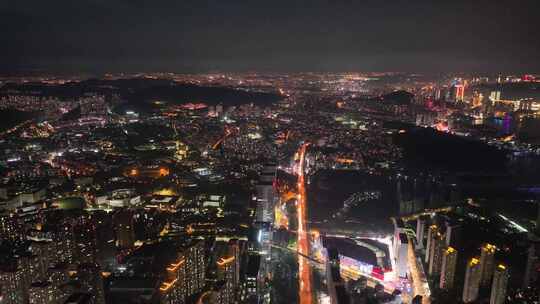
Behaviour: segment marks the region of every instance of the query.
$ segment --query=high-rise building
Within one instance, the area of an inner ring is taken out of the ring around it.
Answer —
[[[82,216],[75,220],[73,228],[73,240],[75,241],[75,245],[76,249],[74,254],[76,259],[76,262],[80,264],[84,263],[88,263],[92,264],[96,262],[97,241],[96,236],[96,227],[89,216]]]
[[[443,249],[445,246],[445,239],[443,235],[439,232],[432,234],[432,237],[430,245],[430,251],[429,266],[428,271],[429,275],[435,275],[440,273],[442,264]]]
[[[434,99],[438,101],[439,100],[441,100],[442,92],[443,91],[439,88],[437,88],[434,93]]]
[[[540,235],[540,201],[537,201],[537,204],[538,208],[537,206],[538,211],[536,223],[536,229],[537,235]]]
[[[27,299],[27,293],[28,287],[25,283],[25,269],[19,265],[16,261],[10,261],[9,263],[1,264],[0,267],[0,298],[2,299],[0,303],[5,304],[13,304],[26,303]]]
[[[256,198],[257,202],[256,219],[257,222],[265,222],[272,223],[274,218],[274,205],[276,197],[273,186],[274,181],[276,173],[276,166],[272,164],[266,164],[259,178],[259,182],[256,186]]]
[[[538,270],[540,267],[540,260],[538,256],[540,252],[539,243],[532,240],[529,246],[528,250],[527,259],[524,277],[523,282],[522,288],[526,288],[532,285],[538,278]],[[533,236],[530,237],[534,238]]]
[[[121,210],[116,213],[113,218],[114,227],[115,227],[117,246],[121,248],[131,248],[135,242],[134,223],[134,218],[132,212],[128,210]]]
[[[499,101],[501,97],[501,92],[499,91],[491,91],[490,94],[489,98],[492,102],[497,101]]]
[[[490,304],[501,304],[505,303],[506,297],[508,278],[508,271],[505,265],[500,264],[495,268],[491,290]]]
[[[428,263],[430,258],[432,242],[433,237],[438,233],[438,227],[435,225],[431,225],[428,229],[427,242],[425,256],[425,262]]]
[[[425,229],[426,222],[424,218],[420,217],[417,220],[417,224],[416,233],[417,243],[419,248],[423,248]]]
[[[24,239],[24,230],[22,225],[18,218],[15,214],[12,213],[4,215],[0,215],[0,239],[4,240],[8,239],[15,240],[20,240]]]
[[[408,251],[409,241],[407,235],[404,233],[400,233],[397,241],[396,252],[396,263],[397,273],[400,278],[406,278],[409,269],[408,260]]]
[[[55,288],[59,288],[61,285],[65,284],[68,280],[68,274],[67,265],[63,264],[58,264],[48,269],[48,280]]]
[[[77,255],[77,247],[76,243],[74,239],[73,227],[73,223],[72,219],[67,218],[60,222],[57,226],[53,235],[53,240],[57,245],[57,252],[56,252],[59,262],[74,263]]]
[[[206,271],[204,244],[203,240],[198,240],[183,249],[178,254],[176,259],[167,267],[165,280],[161,284],[159,289],[162,296],[161,303],[170,304],[184,304],[190,296],[194,295],[202,290],[205,285]]]
[[[445,234],[444,232],[446,246],[450,246],[455,248],[459,248],[461,247],[461,243],[462,235],[463,228],[460,223],[455,221],[447,220],[445,223]]]
[[[31,284],[28,290],[28,296],[30,304],[59,304],[64,302],[64,297],[59,293],[61,293],[60,289],[56,288],[54,285],[47,281],[39,281]]]
[[[41,240],[39,241],[31,241],[29,249],[33,256],[33,260],[35,268],[34,276],[35,274],[34,280],[43,280],[47,279],[48,269],[55,263],[56,255],[56,248],[55,243],[49,240]]]
[[[482,246],[481,250],[480,265],[482,270],[481,281],[481,286],[488,286],[491,282],[493,271],[495,264],[494,258],[496,247],[491,244],[487,243]]]
[[[467,264],[466,268],[465,279],[462,298],[463,302],[468,303],[475,301],[477,299],[479,290],[481,277],[481,273],[480,260],[477,258],[472,258]]]
[[[77,271],[76,278],[80,285],[82,291],[91,295],[92,303],[99,304],[105,304],[105,298],[103,280],[101,274],[101,270],[98,264],[92,263],[86,263],[79,265]]]
[[[261,257],[258,253],[253,253],[248,256],[248,261],[245,274],[245,282],[244,293],[246,298],[246,302],[251,303],[259,303],[261,298],[260,294],[261,280],[260,273]]]
[[[475,92],[473,95],[472,103],[471,106],[477,108],[475,107],[480,107],[482,106],[483,98],[484,97],[482,93]]]
[[[230,241],[226,249],[217,260],[218,272],[219,276],[225,283],[225,288],[223,296],[223,301],[226,303],[232,303],[235,301],[239,285],[240,255],[240,249],[238,245],[237,241]]]
[[[461,102],[464,100],[465,86],[461,84],[456,84],[454,87],[455,92],[454,94],[455,98],[455,102]]]
[[[186,253],[186,266],[189,271],[186,272],[186,279],[193,283],[188,285],[187,291],[189,295],[195,294],[203,289],[205,285],[206,273],[206,265],[205,246],[203,240],[196,240],[187,248]]]
[[[442,263],[442,267],[440,279],[440,283],[439,285],[441,289],[452,289],[454,285],[455,274],[457,258],[457,251],[451,247],[447,247],[443,254]]]

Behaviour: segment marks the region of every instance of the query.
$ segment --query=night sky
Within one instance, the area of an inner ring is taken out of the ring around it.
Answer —
[[[0,5],[0,72],[24,71],[36,69],[44,71],[161,71],[184,72],[229,71],[391,71],[446,72],[470,71],[483,72],[540,72],[540,5],[538,0],[393,0],[289,1],[188,0],[1,0]]]

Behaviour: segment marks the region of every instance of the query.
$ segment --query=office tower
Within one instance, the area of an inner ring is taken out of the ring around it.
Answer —
[[[425,262],[428,263],[430,258],[432,242],[433,237],[438,233],[438,227],[435,225],[431,225],[428,230],[427,241],[427,243],[425,255]]]
[[[2,299],[0,303],[5,304],[13,304],[26,303],[27,299],[27,287],[28,287],[25,283],[25,275],[26,277],[25,269],[18,264],[17,261],[9,261],[0,265],[0,296]]]
[[[454,87],[455,93],[455,102],[462,102],[464,99],[465,86],[460,84],[456,84]]]
[[[430,245],[430,250],[429,267],[428,271],[429,275],[439,274],[441,270],[442,263],[443,249],[445,245],[445,241],[444,236],[438,232],[433,234],[432,233],[432,237]]]
[[[416,236],[418,245],[419,248],[423,248],[425,226],[426,222],[424,218],[420,217],[417,220]]]
[[[115,229],[116,235],[117,246],[120,248],[131,248],[135,242],[134,223],[134,217],[132,212],[128,210],[121,210],[116,213],[113,217],[113,221]]]
[[[442,269],[440,279],[440,283],[439,285],[441,289],[452,289],[454,285],[455,272],[456,268],[457,256],[457,252],[453,247],[448,247],[443,251],[442,265]]]
[[[505,303],[508,279],[508,271],[505,265],[500,264],[495,268],[491,290],[490,304],[501,304]]]
[[[482,246],[481,250],[480,265],[482,270],[481,281],[481,286],[489,286],[492,278],[494,266],[494,256],[496,248],[495,246],[487,243]]]
[[[257,202],[256,219],[257,222],[265,222],[272,223],[274,219],[274,205],[276,198],[276,196],[273,185],[275,179],[276,171],[276,166],[272,164],[266,164],[259,178],[258,184],[256,186],[256,198]]]
[[[468,303],[472,302],[476,300],[478,296],[479,286],[480,288],[481,273],[480,260],[477,258],[472,258],[467,264],[466,268],[465,279],[463,294],[462,298],[463,302]]]

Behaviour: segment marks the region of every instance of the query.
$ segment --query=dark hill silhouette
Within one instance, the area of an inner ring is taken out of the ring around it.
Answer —
[[[0,132],[7,130],[29,119],[33,118],[36,114],[29,112],[24,112],[13,109],[5,109],[0,111]]]
[[[266,93],[254,92],[250,92],[228,88],[218,87],[205,87],[188,84],[176,84],[168,86],[157,86],[149,87],[134,91],[129,97],[130,103],[150,102],[156,100],[162,100],[175,103],[203,102],[209,104],[221,104],[229,106],[249,103],[264,104],[269,104],[277,101],[281,99],[280,95]]]
[[[72,82],[60,85],[49,85],[38,83],[15,84],[9,83],[0,89],[0,94],[15,93],[26,94],[40,96],[52,96],[67,99],[75,98],[86,93],[118,94],[131,105],[136,107],[147,108],[152,101],[159,100],[179,104],[193,102],[203,102],[210,105],[221,104],[228,106],[252,103],[263,105],[279,101],[282,97],[278,94],[245,91],[226,87],[218,87],[200,86],[192,84],[179,83],[166,79],[132,78],[114,80],[92,79],[79,82]]]
[[[395,91],[391,93],[384,95],[380,97],[380,100],[386,103],[398,105],[409,105],[413,102],[414,95],[406,91],[401,90],[399,91]]]

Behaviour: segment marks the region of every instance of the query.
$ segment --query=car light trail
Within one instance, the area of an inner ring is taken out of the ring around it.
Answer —
[[[299,149],[297,155],[299,156],[298,177],[298,236],[298,250],[300,255],[310,256],[309,249],[308,231],[306,224],[306,211],[307,205],[306,200],[305,175],[304,177],[305,155],[309,143],[304,143]],[[299,267],[299,299],[301,304],[312,304],[311,264],[305,259],[298,259]]]

